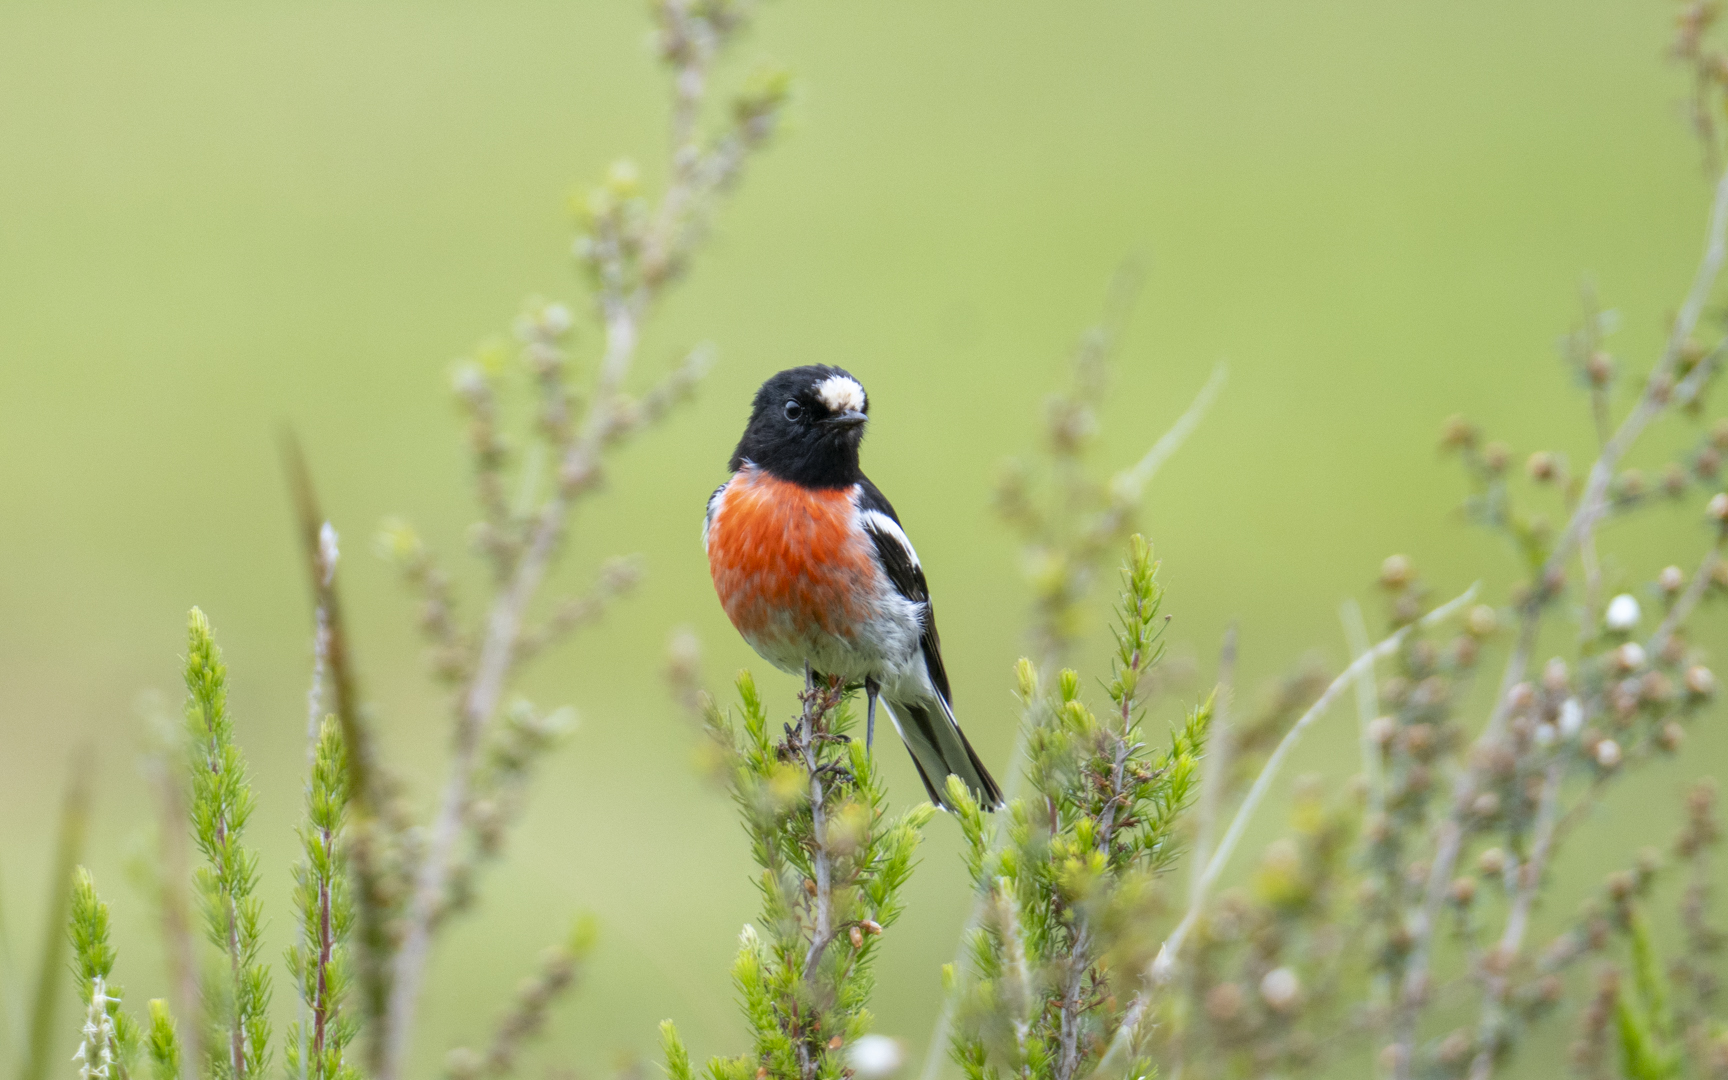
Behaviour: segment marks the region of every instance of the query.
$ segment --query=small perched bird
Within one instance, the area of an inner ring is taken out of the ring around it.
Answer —
[[[954,720],[952,701],[923,568],[890,503],[860,469],[859,448],[870,408],[864,389],[847,371],[813,364],[779,372],[757,391],[747,427],[728,464],[732,475],[708,500],[703,536],[716,591],[729,618],[757,653],[781,670],[809,678],[840,677],[847,686],[862,685],[867,697],[866,747],[872,740],[879,696],[906,745],[932,802],[947,807],[943,791],[948,775],[960,777],[983,807],[996,810],[1002,803],[1000,790]]]

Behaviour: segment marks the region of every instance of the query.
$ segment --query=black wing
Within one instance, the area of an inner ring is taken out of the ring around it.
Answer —
[[[940,653],[940,645],[925,575],[889,501],[868,478],[860,480],[858,502],[863,528],[874,544],[881,563],[890,581],[901,595],[921,605],[921,646],[932,684],[946,703],[952,704],[952,696]],[[880,514],[893,524],[888,528],[878,519],[872,521],[872,514]]]

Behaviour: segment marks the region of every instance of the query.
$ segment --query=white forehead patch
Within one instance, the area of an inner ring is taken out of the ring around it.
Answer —
[[[830,412],[840,413],[852,410],[862,411],[865,406],[865,393],[860,384],[852,378],[841,375],[834,375],[817,384],[815,388],[816,394]]]

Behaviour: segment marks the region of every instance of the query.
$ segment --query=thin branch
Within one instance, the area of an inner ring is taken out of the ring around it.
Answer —
[[[1485,990],[1478,1048],[1469,1073],[1470,1080],[1488,1080],[1492,1073],[1498,1041],[1495,1035],[1510,987],[1512,969],[1521,950],[1531,911],[1549,860],[1559,816],[1560,791],[1566,759],[1564,753],[1555,753],[1545,770],[1530,854],[1518,871],[1517,886],[1498,947],[1485,961]]]
[[[1137,508],[1147,488],[1165,462],[1178,451],[1202,420],[1224,384],[1227,369],[1220,363],[1186,410],[1135,465],[1118,473],[1112,483],[1113,505],[1078,546],[1101,551],[1104,542],[1117,536],[1126,516]],[[1075,362],[1078,383],[1101,378],[1092,370],[1106,361],[1144,279],[1136,264],[1126,262],[1113,277],[1103,318],[1083,336]],[[919,1080],[936,1080],[942,1064],[960,997],[958,981],[947,991],[920,1069]],[[1010,806],[1018,797],[1023,783],[1029,725],[1023,722],[1017,728],[1004,801]],[[1068,642],[1053,629],[1033,631],[1040,674],[1045,676],[1060,662]],[[977,897],[962,931],[954,962],[957,969],[965,960],[966,943],[982,922],[988,903],[987,897]],[[1004,815],[999,815],[995,826],[999,833]]]
[[[1178,450],[1199,425],[1223,388],[1228,376],[1227,364],[1221,362],[1215,365],[1209,378],[1188,407],[1168,431],[1155,442],[1138,462],[1115,479],[1112,486],[1119,486],[1127,501],[1137,502],[1145,487],[1163,466]]]
[[[1207,740],[1208,752],[1202,760],[1196,831],[1190,862],[1193,869],[1190,884],[1189,902],[1191,906],[1200,903],[1204,868],[1209,861],[1217,822],[1227,784],[1232,752],[1230,718],[1238,644],[1238,628],[1232,624],[1226,631],[1221,651],[1217,692]]]
[[[1649,651],[1651,656],[1660,656],[1673,636],[1679,629],[1702,598],[1710,583],[1715,569],[1721,557],[1722,548],[1728,541],[1728,530],[1719,530],[1715,543],[1707,551],[1684,591],[1676,600],[1652,636]]]
[[[1545,563],[1522,610],[1518,646],[1508,660],[1495,704],[1482,738],[1493,743],[1503,736],[1511,708],[1510,689],[1523,680],[1552,588],[1561,578],[1568,561],[1607,511],[1609,486],[1620,462],[1647,425],[1680,392],[1683,401],[1695,392],[1711,366],[1700,363],[1677,389],[1673,384],[1672,374],[1692,334],[1728,254],[1728,170],[1718,177],[1707,226],[1705,248],[1697,271],[1659,359],[1640,398],[1593,464],[1577,507]],[[1422,906],[1411,922],[1412,946],[1407,959],[1394,1043],[1394,1080],[1408,1080],[1412,1074],[1416,1015],[1425,996],[1433,931],[1462,846],[1465,819],[1476,792],[1475,770],[1463,769],[1455,782],[1451,809],[1438,834]]]
[[[1370,725],[1378,715],[1379,703],[1378,686],[1372,665],[1356,685],[1359,723],[1358,738],[1363,773],[1368,789],[1369,813],[1377,816],[1384,810],[1384,792],[1380,751],[1372,739]],[[1348,647],[1353,657],[1359,657],[1369,650],[1369,639],[1360,606],[1353,598],[1341,605],[1340,614]]]
[[[833,692],[827,687],[818,687],[807,662],[800,725],[804,764],[809,780],[811,804],[813,849],[811,858],[815,892],[812,902],[814,910],[814,925],[804,964],[804,978],[814,991],[820,958],[834,935],[832,923],[832,861],[827,832],[825,795],[819,758],[823,738],[826,734],[824,720]]]
[[[451,770],[409,901],[402,943],[396,958],[385,1021],[379,1080],[399,1080],[438,913],[446,898],[454,849],[461,832],[483,738],[520,655],[527,613],[560,547],[573,501],[599,483],[603,451],[684,395],[708,359],[700,349],[639,407],[625,399],[623,387],[637,353],[642,319],[661,286],[675,276],[690,240],[687,222],[705,198],[734,176],[746,150],[760,142],[771,128],[766,112],[713,154],[704,155],[697,141],[697,123],[706,93],[708,67],[721,40],[735,28],[736,17],[722,11],[698,16],[684,0],[665,0],[659,6],[662,54],[673,68],[672,176],[634,262],[638,280],[630,281],[631,257],[619,235],[595,236],[596,303],[604,330],[604,344],[590,407],[581,430],[561,452],[556,485],[530,528],[528,542],[491,607],[472,673],[460,697]]]
[[[1222,841],[1208,862],[1188,911],[1163,944],[1146,974],[1146,981],[1155,986],[1167,984],[1176,972],[1182,945],[1198,918],[1204,899],[1224,869],[1255,811],[1265,797],[1281,765],[1307,728],[1328,710],[1342,692],[1378,660],[1394,653],[1413,629],[1436,625],[1457,612],[1474,599],[1478,586],[1473,584],[1465,593],[1401,629],[1360,656],[1335,679],[1316,702],[1298,719],[1269,757],[1234,816]],[[1105,1054],[1092,1075],[1104,1076],[1130,1045],[1150,999],[1146,988],[1138,990]]]

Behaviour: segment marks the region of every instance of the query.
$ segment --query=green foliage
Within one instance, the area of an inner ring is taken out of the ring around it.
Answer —
[[[866,1005],[873,986],[872,967],[880,936],[902,912],[901,890],[911,872],[917,847],[935,808],[924,802],[889,822],[883,810],[885,795],[868,750],[844,734],[851,720],[837,682],[813,686],[802,695],[803,714],[774,738],[754,681],[744,672],[737,682],[742,716],[736,721],[709,701],[706,711],[709,733],[726,757],[730,790],[741,812],[757,867],[763,900],[760,927],[746,926],[733,967],[734,983],[755,1043],[752,1052],[734,1059],[712,1059],[708,1073],[716,1080],[760,1075],[807,1080],[842,1077],[845,1063],[838,1051],[870,1029],[871,1017]],[[666,1026],[668,1071],[677,1078],[690,1070],[674,1032]]]
[[[334,716],[327,716],[320,727],[307,795],[307,815],[299,830],[305,856],[296,868],[294,902],[301,921],[301,941],[288,950],[287,964],[305,1007],[306,1021],[290,1024],[283,1049],[289,1075],[307,1080],[357,1080],[358,1072],[343,1056],[358,1029],[358,1019],[344,1008],[351,982],[348,940],[354,919],[348,881],[341,864],[340,846],[349,797],[349,772],[340,724]]]
[[[186,711],[191,758],[191,816],[195,841],[207,864],[196,871],[208,938],[226,958],[225,971],[206,979],[205,994],[210,1013],[212,1051],[206,1068],[212,1080],[240,1080],[265,1073],[268,1061],[270,977],[259,961],[261,906],[254,894],[258,874],[256,853],[242,845],[241,838],[253,806],[244,759],[233,739],[232,723],[226,708],[226,673],[207,618],[196,607],[190,612],[185,681],[189,696]]]
[[[137,1026],[121,1008],[122,990],[109,982],[116,953],[109,940],[109,907],[99,899],[90,873],[80,866],[76,871],[70,896],[69,933],[73,951],[73,971],[79,995],[87,1010],[79,1049],[74,1059],[84,1080],[129,1080],[138,1055],[140,1038]]]
[[[996,840],[983,814],[961,786],[948,785],[967,844],[967,864],[987,915],[969,943],[974,976],[953,1042],[953,1055],[973,1080],[1009,1075],[1070,1080],[1104,1052],[1131,989],[1122,976],[1143,969],[1156,943],[1145,936],[1154,879],[1175,857],[1177,818],[1192,797],[1211,709],[1210,702],[1191,711],[1161,753],[1141,742],[1140,679],[1159,657],[1161,588],[1148,544],[1135,535],[1124,572],[1112,677],[1105,686],[1113,708],[1099,716],[1081,700],[1079,675],[1062,670],[1053,694],[1042,687],[1031,661],[1021,660],[1018,674],[1028,725],[1027,779],[1034,794],[1011,803],[1003,839]]]
[[[146,1037],[146,1050],[151,1063],[151,1080],[180,1080],[181,1054],[177,1030],[166,1002],[161,999],[152,999],[148,1004],[150,1025]]]

